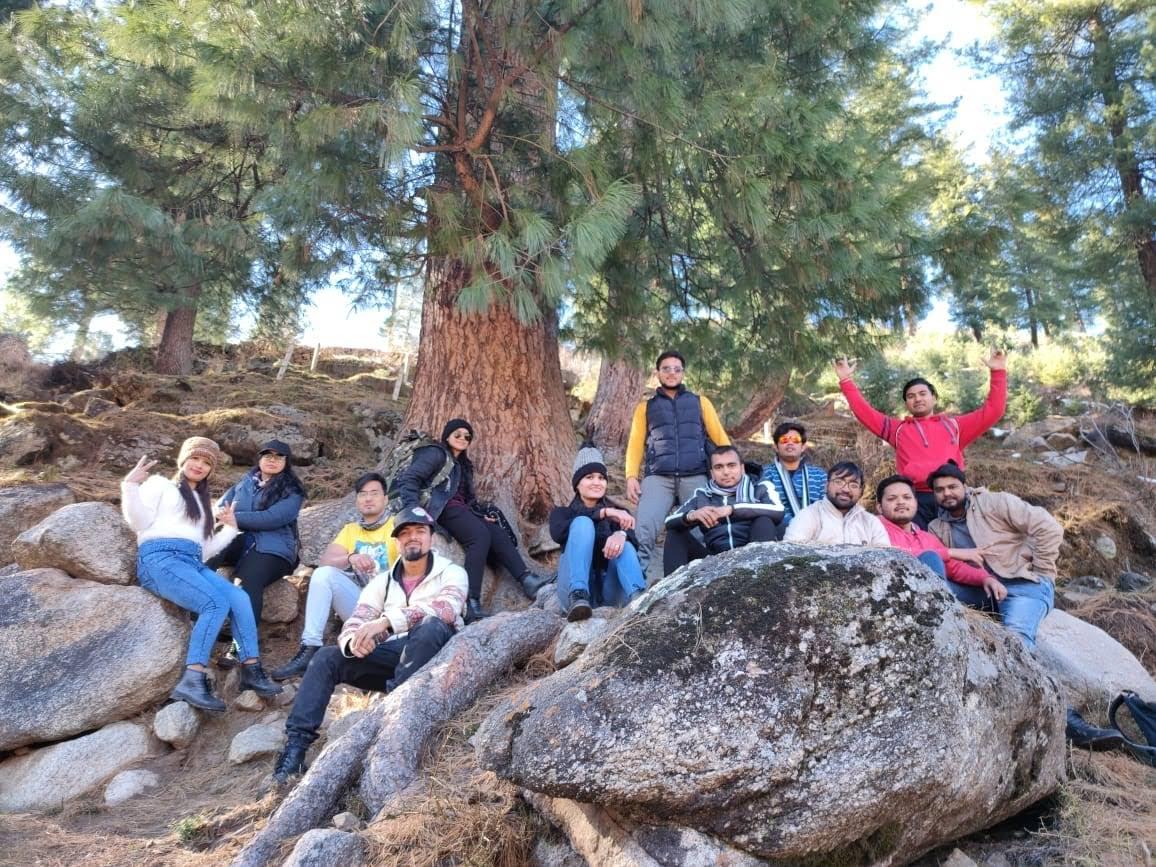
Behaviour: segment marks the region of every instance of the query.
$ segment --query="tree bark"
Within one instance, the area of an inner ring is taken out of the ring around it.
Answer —
[[[156,373],[170,375],[187,375],[192,372],[194,359],[194,332],[197,313],[197,302],[200,292],[200,285],[196,284],[182,291],[179,305],[168,311],[165,317],[160,343],[157,350],[156,363]]]
[[[633,412],[639,400],[643,398],[649,372],[624,359],[614,359],[603,356],[600,367],[597,389],[585,425],[586,435],[605,451],[622,452],[626,446]]]
[[[237,856],[233,867],[263,867],[280,856],[284,842],[328,821],[346,790],[361,776],[361,796],[374,813],[379,812],[389,799],[416,779],[419,766],[433,737],[451,718],[471,705],[507,671],[523,664],[531,656],[544,650],[558,633],[564,621],[540,608],[520,612],[496,614],[459,632],[428,665],[393,692],[371,705],[365,716],[342,737],[328,745],[261,830]]]
[[[733,439],[748,439],[760,430],[765,422],[772,417],[784,399],[791,376],[790,372],[771,375],[752,393],[752,397],[735,422],[729,427],[728,432]]]
[[[523,323],[504,301],[496,301],[482,314],[464,314],[457,307],[457,296],[468,279],[468,267],[449,256],[430,260],[413,394],[402,429],[426,430],[438,437],[446,421],[457,416],[469,420],[476,433],[468,453],[475,465],[478,495],[495,501],[508,515],[519,514],[530,523],[543,523],[552,507],[570,500],[569,470],[577,447],[562,382],[555,311],[546,309],[538,323]]]

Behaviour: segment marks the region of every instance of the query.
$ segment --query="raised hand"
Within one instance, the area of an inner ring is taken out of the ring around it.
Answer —
[[[857,365],[855,361],[844,357],[841,357],[834,360],[834,365],[837,376],[840,382],[847,380],[852,379]]]
[[[149,470],[156,465],[157,461],[148,459],[147,455],[142,455],[132,470],[124,477],[123,481],[130,484],[140,484],[147,480],[149,476]]]
[[[983,363],[992,370],[1006,370],[1007,364],[1007,353],[1004,349],[993,348],[985,359],[983,359]]]

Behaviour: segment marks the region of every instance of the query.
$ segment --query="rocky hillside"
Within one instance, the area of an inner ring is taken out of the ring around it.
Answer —
[[[330,707],[324,734],[329,767],[360,744],[361,787],[328,791],[323,767],[304,781],[314,795],[286,801],[262,784],[281,739],[292,686],[276,701],[237,691],[234,675],[216,674],[230,712],[216,719],[164,700],[181,665],[188,619],[133,585],[134,542],[115,509],[120,478],[143,452],[171,464],[181,440],[194,433],[214,437],[232,461],[215,483],[220,490],[249,467],[261,442],[274,436],[291,444],[313,508],[302,529],[306,549],[315,550],[331,535],[350,479],[375,464],[397,433],[405,403],[394,403],[394,359],[343,353],[309,372],[305,353],[277,381],[275,360],[241,346],[211,357],[186,379],[151,375],[130,352],[95,365],[37,368],[10,347],[0,353],[0,576],[7,605],[0,619],[0,681],[8,686],[0,732],[0,863],[159,864],[221,864],[245,852],[246,863],[282,863],[301,828],[290,821],[300,803],[323,804],[310,854],[285,863],[558,864],[603,863],[593,852],[627,863],[681,863],[710,856],[731,863],[780,863],[788,851],[838,852],[846,863],[905,860],[962,835],[988,828],[923,858],[937,864],[960,845],[954,864],[1141,863],[1156,844],[1156,773],[1124,755],[1059,754],[1054,709],[1076,699],[1094,719],[1117,687],[1156,688],[1156,423],[1128,417],[1055,418],[978,443],[969,454],[973,482],[1017,493],[1053,512],[1065,526],[1058,604],[1068,613],[1051,617],[1043,658],[1055,683],[987,620],[921,601],[922,578],[894,565],[838,560],[850,583],[884,569],[914,594],[915,610],[889,609],[897,627],[818,657],[786,657],[762,643],[785,631],[826,648],[840,646],[872,607],[869,591],[838,613],[845,628],[786,597],[767,604],[782,614],[777,627],[710,615],[767,590],[733,585],[740,572],[699,569],[631,615],[607,610],[577,629],[532,610],[471,634],[511,659],[473,686],[431,670],[421,689],[447,697],[439,716],[404,689],[384,703],[344,688]],[[874,480],[891,472],[889,450],[846,417],[818,410],[806,420],[818,461],[857,457]],[[294,650],[309,568],[268,590],[260,635],[267,657],[280,662]],[[902,758],[919,739],[941,739],[955,769],[1003,756],[1024,780],[1006,791],[1001,777],[976,771],[968,804],[951,804],[948,788],[927,785],[937,763],[927,754]],[[778,708],[774,755],[752,756],[690,711],[741,717],[751,690]],[[388,733],[399,718],[428,737],[401,803],[377,759],[397,744]],[[919,713],[976,679],[1026,669],[1021,694],[1005,684],[982,703]],[[717,696],[696,680],[710,648],[751,681]],[[743,570],[802,569],[815,600],[831,592],[828,575],[783,552],[766,562],[742,561]],[[795,837],[749,833],[733,823],[784,815],[797,809]],[[583,754],[558,735],[563,713],[570,733],[588,727],[599,749]],[[635,684],[596,707],[572,700],[604,684]],[[736,781],[782,778],[795,789],[746,791]],[[706,732],[730,758],[714,766],[708,752],[692,758]],[[479,668],[477,645],[456,641],[462,671]],[[599,726],[607,718],[631,718],[632,741]],[[1066,765],[1067,781],[1055,796],[1023,814],[1021,807],[1054,788]],[[874,792],[862,810],[832,794],[853,790]],[[931,803],[921,822],[884,820],[878,810],[910,815]],[[984,744],[957,737],[970,729],[990,732]],[[766,458],[768,446],[749,442],[748,458]],[[491,578],[491,601],[502,607],[502,583]],[[879,777],[884,754],[903,765]],[[700,613],[693,631],[680,622],[692,608]],[[871,750],[841,751],[840,742],[871,744]],[[665,770],[682,762],[686,775],[670,779]],[[43,633],[44,623],[68,623],[68,630]],[[810,809],[791,808],[785,797],[804,798]],[[690,645],[668,640],[671,635],[699,635]],[[614,805],[608,812],[581,806],[586,801]],[[1023,731],[1049,732],[1028,744]],[[1086,675],[1107,664],[1113,676]]]

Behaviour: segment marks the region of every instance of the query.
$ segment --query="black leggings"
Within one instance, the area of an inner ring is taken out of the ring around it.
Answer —
[[[489,522],[476,515],[468,508],[454,505],[445,507],[438,519],[438,523],[450,533],[464,548],[464,566],[468,577],[470,598],[480,599],[486,561],[505,567],[514,578],[519,578],[529,570],[506,531],[500,524]]]
[[[206,564],[211,570],[230,565],[235,565],[235,578],[240,578],[240,585],[250,600],[255,622],[260,625],[264,590],[274,582],[291,573],[294,565],[284,558],[276,555],[260,553],[252,549],[242,555],[243,537],[239,535],[224,551],[209,560]]]

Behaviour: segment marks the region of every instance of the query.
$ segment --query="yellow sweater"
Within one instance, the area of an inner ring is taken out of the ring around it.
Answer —
[[[649,398],[640,402],[634,411],[625,458],[625,474],[627,479],[640,479],[648,431],[646,413]],[[710,400],[704,396],[698,395],[700,401],[704,428],[709,439],[717,446],[731,445],[731,442]]]

